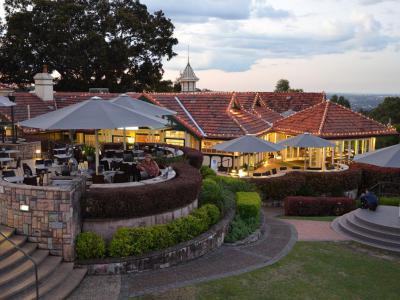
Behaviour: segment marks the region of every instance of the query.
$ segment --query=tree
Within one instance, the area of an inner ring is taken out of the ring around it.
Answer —
[[[288,92],[290,89],[290,85],[288,80],[284,79],[281,79],[276,83],[275,92]]]
[[[351,108],[351,105],[350,101],[343,96],[339,96],[339,97],[335,94],[336,95],[332,95],[332,98],[331,96],[330,101],[337,103],[345,107],[350,108]]]
[[[85,91],[92,87],[104,87],[116,92],[128,90],[136,91],[162,89],[166,86],[162,81],[163,69],[162,59],[171,59],[175,54],[172,47],[179,42],[173,36],[174,26],[161,10],[152,14],[147,11],[147,7],[138,0],[118,0],[112,1],[100,0],[55,1],[47,0],[6,0],[4,5],[6,14],[4,28],[0,33],[0,81],[25,85],[32,83],[34,75],[42,70],[42,64],[48,65],[50,71],[58,71],[62,77],[56,81],[55,90]]]
[[[277,83],[275,88],[275,92],[279,92],[277,93],[284,92],[303,92],[303,89],[294,89],[290,88],[290,84],[288,80],[286,79],[280,79]]]

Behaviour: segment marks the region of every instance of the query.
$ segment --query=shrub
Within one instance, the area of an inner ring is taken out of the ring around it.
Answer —
[[[251,192],[256,190],[256,188],[254,184],[250,182],[243,179],[236,178],[223,176],[215,176],[217,177],[213,178],[216,182],[223,186],[223,188],[227,189],[235,193],[238,192]]]
[[[399,206],[400,204],[400,197],[383,197],[379,198],[379,204],[382,205],[395,206]]]
[[[109,254],[113,257],[123,257],[139,255],[152,251],[166,248],[178,243],[189,240],[208,230],[209,226],[217,222],[220,215],[219,209],[214,205],[208,204],[198,209],[188,216],[173,221],[168,224],[148,227],[126,228],[119,228],[111,240],[109,247]]]
[[[312,197],[294,196],[285,198],[284,202],[285,210],[285,215],[294,216],[316,216],[337,215],[341,215],[348,212],[353,211],[356,207],[356,201],[352,199],[344,197]]]
[[[198,197],[202,180],[198,170],[185,163],[177,163],[172,166],[177,174],[176,178],[162,183],[151,185],[137,186],[122,188],[91,188],[87,193],[86,200],[83,204],[83,212],[86,218],[124,218],[141,217],[161,213],[179,208],[187,205],[193,202]]]
[[[235,217],[230,224],[229,229],[229,231],[225,238],[225,242],[230,243],[232,243],[243,239],[247,237],[251,234],[258,228],[260,220],[256,218],[242,219],[239,215],[235,215]]]
[[[238,192],[236,195],[236,200],[237,212],[242,219],[257,218],[255,219],[259,218],[261,205],[261,200],[257,192]]]
[[[220,185],[216,183],[213,179],[207,178],[208,179],[204,179],[202,185],[200,195],[200,201],[201,205],[209,203],[212,204],[216,205],[221,211],[224,211],[223,194],[223,190]]]
[[[216,176],[216,172],[214,170],[207,166],[203,166],[200,168],[200,172],[201,174],[203,179],[204,179],[210,176]]]
[[[314,172],[292,172],[280,177],[262,178],[257,178],[249,179],[250,182],[254,183],[261,192],[263,201],[276,200],[282,200],[289,196],[319,196],[323,195],[328,196],[343,196],[344,191],[356,189],[361,185],[361,170],[351,169],[340,172]]]
[[[364,190],[370,188],[379,182],[400,182],[400,169],[396,168],[387,168],[370,165],[366,164],[358,163],[353,163],[350,165],[350,169],[356,171],[360,171],[362,174],[362,180],[361,189]]]
[[[78,235],[76,242],[76,251],[78,259],[85,259],[100,258],[104,257],[106,252],[105,242],[102,237],[93,232],[83,232]]]

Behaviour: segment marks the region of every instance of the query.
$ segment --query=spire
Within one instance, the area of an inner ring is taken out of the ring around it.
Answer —
[[[181,91],[184,92],[195,92],[196,90],[196,83],[199,79],[195,74],[190,64],[190,49],[188,44],[187,53],[187,64],[184,70],[180,74],[180,78],[179,76],[178,81],[181,85]]]

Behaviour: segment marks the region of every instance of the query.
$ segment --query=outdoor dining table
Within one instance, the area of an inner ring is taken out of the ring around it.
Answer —
[[[4,177],[3,179],[8,182],[13,183],[23,183],[24,177],[22,176],[13,176],[9,177]]]
[[[11,149],[9,150],[1,151],[4,153],[11,154],[20,153],[20,151],[15,149]]]

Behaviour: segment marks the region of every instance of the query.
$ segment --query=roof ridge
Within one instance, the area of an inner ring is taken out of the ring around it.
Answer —
[[[189,118],[194,124],[201,134],[206,137],[207,135],[196,121],[194,118],[186,108],[177,96],[174,96],[175,99],[178,104]]]
[[[281,118],[283,119],[277,120],[277,122],[279,122],[285,120],[294,116],[298,114],[299,113],[301,113],[311,109],[315,107],[324,103],[325,102],[320,102],[318,103],[317,103],[313,105],[302,110],[298,111],[293,114],[286,117]]]
[[[318,131],[318,135],[320,135],[325,124],[324,124],[325,122],[329,107],[329,105],[330,101],[326,101],[324,112],[322,117],[320,125]]]

